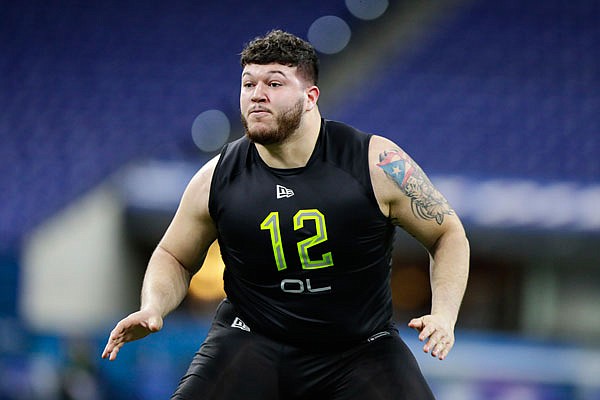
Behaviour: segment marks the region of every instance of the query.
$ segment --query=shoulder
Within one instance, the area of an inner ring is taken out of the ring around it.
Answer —
[[[221,177],[226,180],[231,176],[235,175],[248,164],[251,151],[251,142],[245,135],[225,145],[216,160],[210,160],[214,161],[214,165],[210,166],[212,174],[216,177]]]
[[[328,138],[336,141],[337,142],[341,141],[344,147],[345,147],[354,143],[358,146],[367,150],[369,154],[369,158],[374,155],[376,159],[380,153],[393,149],[399,149],[399,147],[392,141],[382,136],[371,133],[368,133],[342,122],[331,120],[325,120],[325,131]]]
[[[356,164],[356,157],[362,158],[368,153],[369,143],[372,135],[364,132],[347,124],[341,122],[330,120],[324,120],[323,130],[324,132],[324,147],[329,159],[336,160],[341,163],[347,162],[350,165]]]
[[[370,141],[369,148],[369,153],[377,156],[384,152],[392,150],[400,150],[399,146],[391,140],[382,136],[377,135],[373,134]]]
[[[348,138],[349,135],[358,139],[367,139],[372,135],[367,133],[366,133],[357,128],[345,123],[339,121],[324,119],[324,125],[325,131],[329,136],[338,137],[343,137]]]
[[[194,208],[199,207],[201,211],[205,206],[208,210],[208,201],[212,179],[216,168],[220,160],[221,156],[219,155],[210,160],[199,169],[189,182],[185,190],[182,201]]]
[[[414,161],[395,143],[389,139],[378,135],[372,135],[369,144],[369,170],[373,188],[380,207],[385,214],[389,216],[391,203],[402,200],[401,191],[398,190],[409,174]]]
[[[402,182],[418,167],[416,163],[402,148],[392,141],[381,136],[372,135],[369,145],[369,167],[374,184],[387,184],[394,183],[394,185]]]
[[[216,156],[204,164],[195,174],[190,181],[190,186],[193,188],[210,186],[210,182],[217,166],[221,158],[221,154]]]

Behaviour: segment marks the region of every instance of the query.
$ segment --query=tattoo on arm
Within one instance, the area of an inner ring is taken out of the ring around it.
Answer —
[[[427,220],[434,220],[441,225],[445,215],[452,215],[454,212],[447,201],[441,193],[437,191],[420,167],[405,153],[399,149],[393,149],[384,152],[379,155],[380,162],[376,165],[382,169],[389,178],[393,180],[402,191],[406,195],[411,199],[411,206],[413,214],[417,217]]]

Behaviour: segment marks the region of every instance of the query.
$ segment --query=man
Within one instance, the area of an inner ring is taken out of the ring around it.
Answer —
[[[380,136],[365,134],[344,124],[322,119],[318,109],[318,60],[312,45],[286,32],[274,31],[249,43],[241,54],[242,72],[240,106],[246,136],[230,144],[194,176],[185,191],[173,220],[151,257],[144,280],[140,310],[120,321],[111,333],[102,357],[114,360],[124,344],[160,330],[165,316],[180,304],[211,243],[218,238],[225,267],[224,280],[227,299],[220,304],[207,337],[179,385],[172,399],[432,399],[432,394],[414,358],[393,327],[390,284],[391,254],[395,226],[400,226],[419,240],[431,254],[432,313],[410,321],[409,326],[417,330],[427,352],[443,361],[454,344],[454,328],[468,277],[469,247],[461,222],[442,195],[437,191],[417,164],[395,144]]]

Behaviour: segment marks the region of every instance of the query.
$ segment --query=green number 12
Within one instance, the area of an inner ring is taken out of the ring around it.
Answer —
[[[316,233],[312,236],[297,243],[297,247],[299,256],[303,269],[315,269],[328,267],[333,265],[332,255],[330,251],[322,255],[320,260],[311,260],[308,254],[309,248],[324,242],[328,240],[324,214],[315,209],[299,210],[293,217],[294,230],[302,229],[306,221],[314,221],[315,225]],[[280,226],[279,212],[271,212],[262,222],[260,226],[261,230],[268,230],[270,233],[273,252],[276,264],[279,271],[286,269],[287,265],[283,249]]]

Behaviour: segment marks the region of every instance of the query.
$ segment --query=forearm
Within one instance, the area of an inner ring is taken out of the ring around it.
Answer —
[[[177,307],[186,296],[191,278],[191,273],[173,256],[159,245],[151,256],[146,272],[143,283],[141,297],[141,309],[152,309],[160,313],[163,318]]]
[[[449,318],[453,327],[455,325],[466,287],[469,271],[469,243],[462,229],[456,229],[441,236],[431,252],[430,265],[432,296],[432,305],[431,314],[442,314]]]

